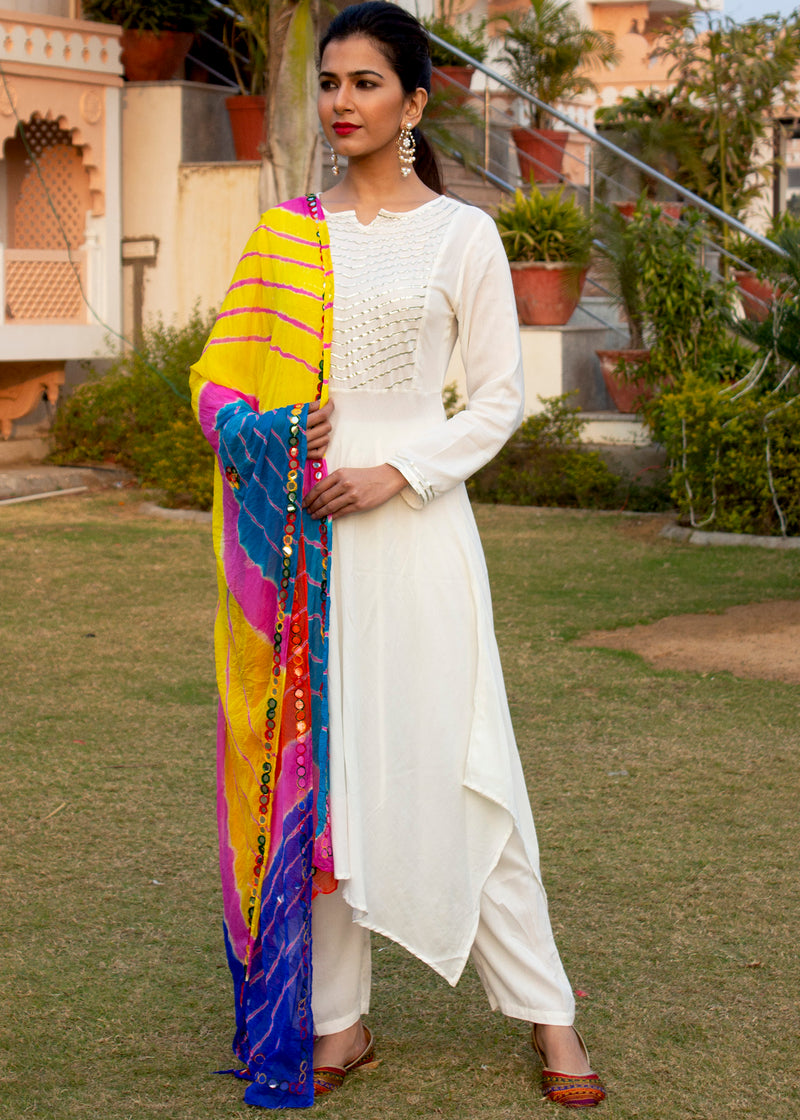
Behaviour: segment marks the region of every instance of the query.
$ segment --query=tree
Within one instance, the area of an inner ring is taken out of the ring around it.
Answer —
[[[317,89],[316,58],[319,0],[269,0],[269,74],[267,90],[267,134],[259,186],[259,200],[262,211],[283,200],[308,193],[318,182],[320,148],[316,101]]]
[[[786,18],[773,14],[739,24],[728,17],[711,22],[705,31],[694,25],[690,18],[668,22],[653,54],[673,60],[667,75],[675,80],[674,89],[664,96],[667,117],[683,125],[683,143],[691,146],[691,159],[677,150],[679,181],[728,214],[738,215],[761,191],[758,179],[770,176],[773,152],[761,153],[762,143],[770,137],[775,108],[792,95],[794,72],[800,62],[800,12]]]
[[[506,18],[507,30],[504,37],[504,60],[510,64],[512,81],[539,100],[550,105],[595,90],[594,82],[582,71],[588,68],[614,65],[618,58],[612,35],[583,26],[575,14],[569,1],[560,4],[557,0],[531,0],[530,8],[522,14],[516,13]],[[537,130],[546,127],[548,115],[544,109],[532,107],[532,123]]]

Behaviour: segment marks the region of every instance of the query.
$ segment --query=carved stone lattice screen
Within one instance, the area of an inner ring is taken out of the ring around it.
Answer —
[[[28,144],[38,163],[31,159],[19,135],[7,143],[5,152],[9,173],[9,247],[6,252],[6,317],[8,321],[35,320],[86,322],[86,315],[80,284],[85,283],[85,256],[83,249],[86,215],[90,206],[89,177],[83,165],[80,150],[72,145],[70,133],[60,128],[58,123],[34,116],[24,127]]]

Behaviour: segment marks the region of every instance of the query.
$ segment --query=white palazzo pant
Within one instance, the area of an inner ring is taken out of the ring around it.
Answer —
[[[532,871],[520,837],[515,829],[481,894],[479,921],[471,955],[492,1008],[512,1017],[543,1024],[571,1025],[574,1018],[574,998],[553,938],[544,891]],[[313,970],[312,1007],[316,1035],[325,1035],[344,1030],[369,1011],[371,974],[369,930],[354,922],[351,909],[339,889],[328,895],[317,895],[312,905]]]

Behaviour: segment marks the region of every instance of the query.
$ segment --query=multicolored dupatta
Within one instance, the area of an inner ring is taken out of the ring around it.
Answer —
[[[324,463],[306,461],[307,402],[326,399],[333,283],[327,232],[315,198],[294,200],[265,214],[246,247],[202,357],[192,370],[192,392],[197,417],[218,458],[212,523],[220,601],[215,627],[215,653],[220,702],[218,729],[218,816],[226,946],[236,999],[235,1053],[246,1067],[236,1073],[250,1080],[245,1103],[270,1108],[307,1107],[313,1103],[311,984],[311,894],[335,889],[328,812],[327,717],[327,584],[330,557],[327,522],[316,522],[302,510],[302,495],[324,474]]]

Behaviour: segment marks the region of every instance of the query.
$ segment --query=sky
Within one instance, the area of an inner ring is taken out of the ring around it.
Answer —
[[[800,5],[800,0],[760,0],[725,0],[723,14],[732,18],[741,23],[747,19],[756,18],[769,13],[777,12],[783,16],[787,16]]]

